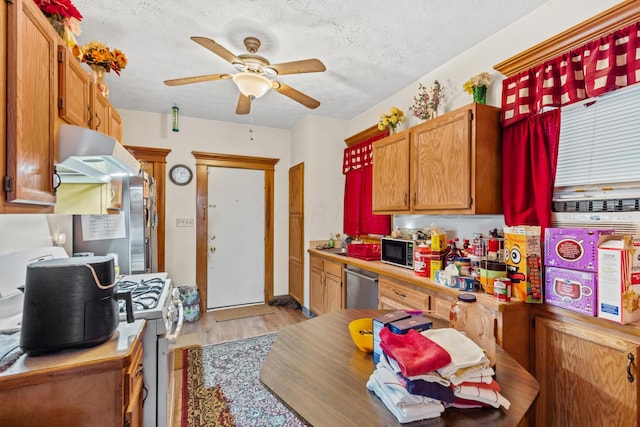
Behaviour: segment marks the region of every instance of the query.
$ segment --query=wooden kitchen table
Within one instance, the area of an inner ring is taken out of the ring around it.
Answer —
[[[260,379],[265,386],[302,419],[313,426],[386,426],[401,425],[377,396],[366,388],[366,383],[374,369],[373,356],[357,349],[351,339],[348,327],[349,321],[363,317],[375,317],[384,311],[348,309],[329,313],[291,326],[280,331],[260,370]],[[447,408],[441,417],[405,424],[413,426],[516,426],[522,421],[538,393],[540,384],[530,374],[502,349],[498,348],[496,366],[496,379],[502,389],[502,393],[511,403],[510,409],[479,408],[469,409]],[[449,327],[443,320],[432,319],[434,327]]]

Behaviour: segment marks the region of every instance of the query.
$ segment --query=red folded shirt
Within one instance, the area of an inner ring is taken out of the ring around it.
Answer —
[[[412,329],[405,334],[401,335],[392,333],[389,329],[383,328],[380,332],[380,345],[383,351],[397,362],[403,375],[407,377],[424,374],[441,368],[451,363],[451,357],[449,353],[436,343]]]

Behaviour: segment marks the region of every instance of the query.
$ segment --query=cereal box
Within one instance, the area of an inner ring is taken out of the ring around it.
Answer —
[[[600,236],[605,235],[610,235],[616,232],[612,229],[561,228],[545,228],[544,259],[545,266],[565,268],[576,270],[597,272],[597,248]]]
[[[545,267],[545,290],[544,295],[546,303],[588,315],[595,316],[597,312],[597,273],[553,267]]]
[[[598,308],[597,315],[602,318],[615,321],[624,324],[640,320],[640,285],[631,283],[631,275],[634,250],[632,235],[608,235],[601,237],[598,246]]]
[[[542,288],[540,226],[504,226],[505,252],[505,261],[507,265],[507,277],[511,279],[512,287],[512,295],[516,298],[529,303],[543,303]]]

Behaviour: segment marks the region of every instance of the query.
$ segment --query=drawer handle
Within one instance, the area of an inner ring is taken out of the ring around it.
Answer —
[[[402,298],[406,298],[407,297],[406,294],[404,294],[396,290],[394,290],[394,293],[398,296]]]
[[[634,381],[634,377],[632,373],[631,372],[631,364],[633,363],[634,359],[634,357],[632,353],[628,353],[627,360],[628,358],[627,365],[627,378],[630,383],[631,383]]]

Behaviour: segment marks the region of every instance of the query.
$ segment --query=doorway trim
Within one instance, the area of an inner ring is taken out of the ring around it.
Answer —
[[[272,301],[274,292],[274,171],[279,159],[191,151],[196,160],[196,281],[200,296],[200,312],[206,312],[207,308],[208,274],[207,270],[208,246],[208,167],[215,167],[264,170],[265,199],[264,238],[264,302]]]

